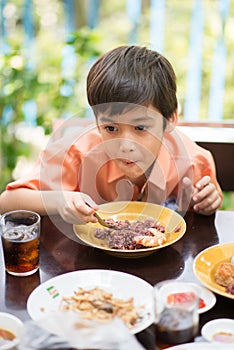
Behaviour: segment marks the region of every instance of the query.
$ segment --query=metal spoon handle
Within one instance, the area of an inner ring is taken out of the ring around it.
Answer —
[[[103,219],[98,215],[96,211],[92,214],[98,219],[98,222],[103,226],[109,228],[114,228],[110,225]],[[86,201],[85,203],[90,207],[91,207]]]
[[[96,211],[93,215],[98,219],[98,221],[102,226],[110,228],[111,227],[107,222],[106,224],[105,220],[100,217],[97,213]]]

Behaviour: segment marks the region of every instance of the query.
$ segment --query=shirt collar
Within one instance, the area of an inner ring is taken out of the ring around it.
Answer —
[[[108,163],[108,175],[107,179],[108,183],[114,182],[115,181],[121,178],[125,177],[125,176],[122,171],[121,171],[113,160],[110,160]]]

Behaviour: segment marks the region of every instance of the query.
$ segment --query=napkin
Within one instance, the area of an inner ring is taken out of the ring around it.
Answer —
[[[48,314],[44,317],[36,322],[34,321],[30,321],[25,324],[25,330],[20,343],[19,350],[65,349],[70,348],[81,350],[85,349],[106,350],[127,350],[131,349],[138,350],[144,350],[145,348],[137,341],[136,337],[132,334],[124,323],[120,318],[115,318],[108,322],[101,322],[94,320],[84,320],[78,313],[71,311],[62,312],[60,311],[56,311]]]

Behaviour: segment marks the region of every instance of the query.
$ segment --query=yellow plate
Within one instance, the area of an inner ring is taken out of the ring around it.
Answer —
[[[229,243],[225,243],[212,246],[200,252],[196,257],[194,261],[193,268],[195,274],[198,279],[208,288],[216,293],[231,299],[234,299],[234,295],[225,292],[225,288],[216,283],[214,277],[215,272],[218,266],[222,262],[230,262],[232,257],[234,254],[234,242]]]
[[[113,202],[100,205],[98,213],[103,219],[113,218],[119,220],[127,219],[131,221],[138,220],[144,221],[150,218],[160,222],[165,228],[167,237],[167,241],[163,245],[155,247],[132,250],[126,250],[112,249],[108,247],[107,242],[104,240],[99,239],[94,236],[94,232],[96,228],[104,228],[98,223],[96,224],[90,223],[83,225],[74,225],[73,228],[76,235],[79,239],[90,246],[104,250],[106,253],[123,258],[137,258],[149,255],[155,252],[159,249],[163,248],[172,244],[179,240],[184,234],[186,230],[186,224],[183,218],[177,213],[169,209],[162,206],[150,203],[140,202],[127,202],[124,201],[120,202]]]

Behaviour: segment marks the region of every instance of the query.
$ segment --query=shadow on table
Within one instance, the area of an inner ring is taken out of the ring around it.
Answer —
[[[210,216],[206,216],[197,214],[193,212],[188,212],[185,217],[187,227],[185,235],[177,242],[173,246],[183,257],[184,261],[189,256],[195,257],[198,253],[207,248],[211,246],[219,243],[219,238],[215,226],[215,214]],[[209,234],[206,234],[208,230]]]
[[[50,258],[50,264],[42,264],[43,271],[50,274],[50,270],[57,269],[63,270],[63,273],[70,271],[86,269],[110,269],[130,273],[142,278],[153,285],[162,280],[165,279],[165,269],[167,272],[167,279],[176,278],[183,272],[184,264],[184,260],[181,254],[171,246],[160,249],[148,256],[139,258],[122,258],[113,256],[100,249],[88,246],[73,239],[75,234],[72,231],[72,225],[64,223],[61,232],[56,226],[59,224],[54,225],[55,219],[53,219],[53,223],[46,217],[46,231],[42,232],[42,236],[41,240],[44,247],[53,257],[53,262]],[[66,230],[66,235],[63,234],[64,230]],[[72,239],[68,236],[72,234]]]
[[[5,303],[8,309],[17,310],[25,309],[28,297],[33,290],[40,284],[40,274],[38,270],[37,272],[30,276],[22,277],[13,276],[7,273],[6,274],[6,280],[5,299]]]

